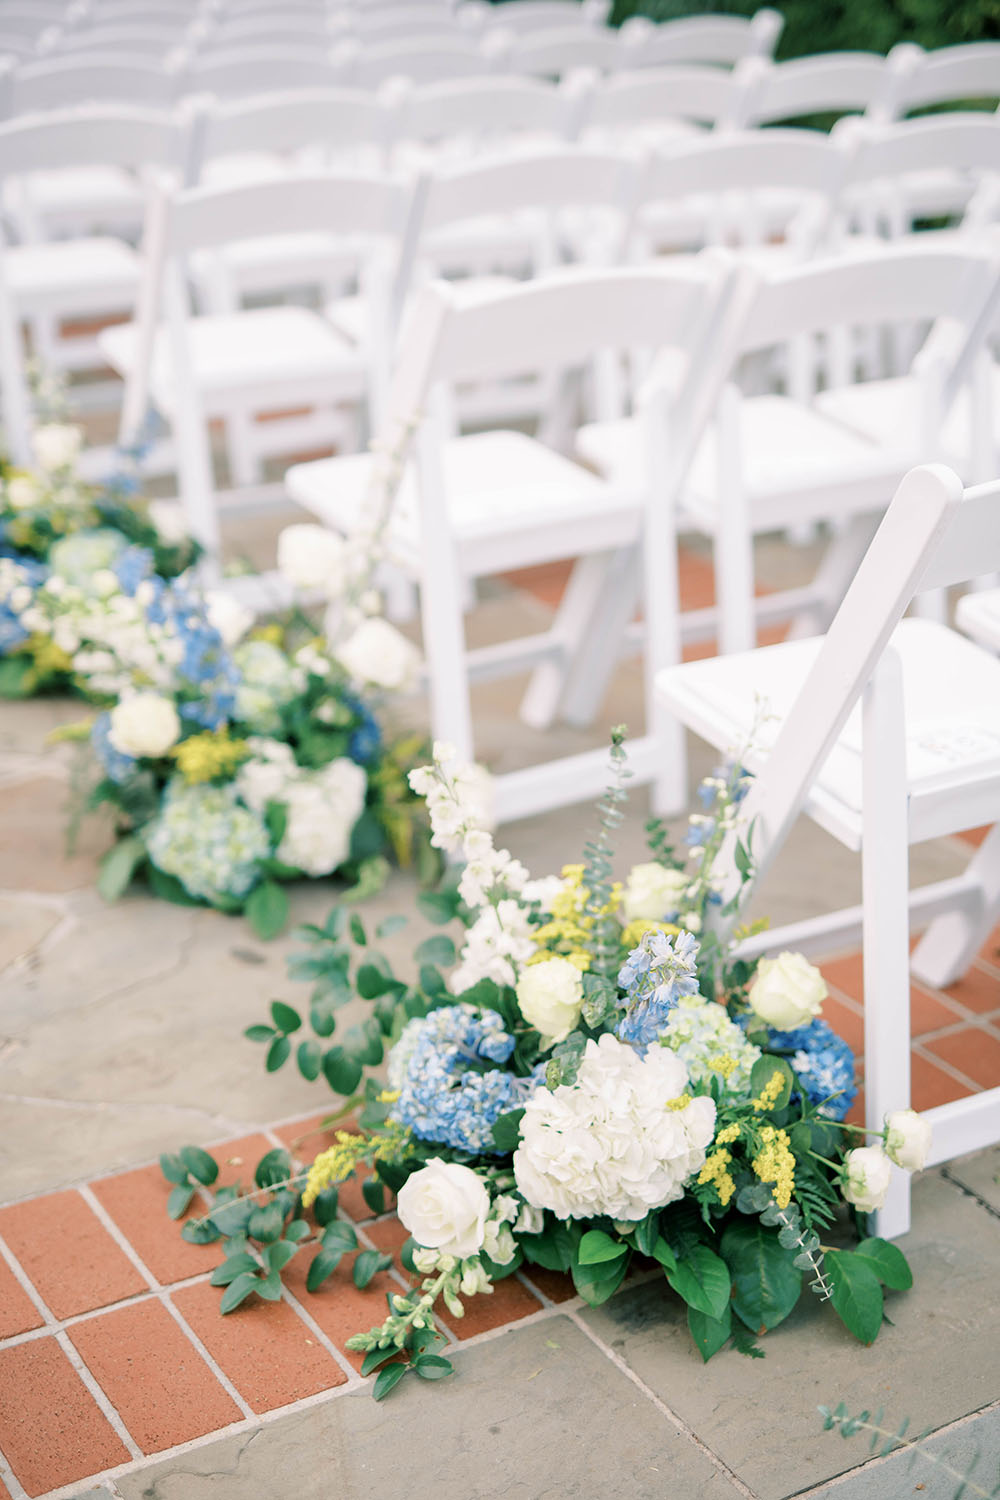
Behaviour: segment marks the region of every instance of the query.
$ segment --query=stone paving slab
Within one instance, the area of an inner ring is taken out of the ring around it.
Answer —
[[[805,1294],[792,1316],[762,1342],[764,1362],[725,1352],[704,1368],[690,1341],[683,1312],[658,1281],[625,1293],[606,1306],[583,1314],[585,1323],[730,1466],[761,1500],[783,1500],[829,1479],[858,1462],[845,1441],[824,1439],[816,1407],[844,1400],[852,1411],[881,1406],[909,1416],[916,1428],[937,1427],[992,1403],[1000,1390],[1000,1308],[996,1296],[996,1269],[1000,1261],[1000,1221],[939,1173],[931,1171],[914,1184],[914,1229],[899,1241],[913,1268],[914,1290],[886,1298],[891,1323],[870,1348],[858,1344],[831,1313]]]
[[[1000,1214],[1000,1145],[975,1154],[957,1159],[949,1163],[946,1169],[946,1175],[973,1193],[993,1211]]]
[[[125,1475],[115,1481],[124,1500],[248,1500],[252,1496],[295,1496],[297,1500],[366,1500],[375,1495],[441,1500],[591,1500],[618,1495],[634,1500],[732,1500],[744,1493],[566,1317],[556,1316],[455,1355],[457,1379],[432,1386],[410,1380],[382,1407],[363,1394],[349,1394],[296,1415]]]
[[[929,1457],[900,1452],[876,1459],[834,1483],[809,1492],[808,1500],[910,1500],[954,1500],[959,1481],[944,1468],[945,1463],[962,1475],[970,1473],[975,1481],[988,1492],[1000,1482],[1000,1410],[995,1408],[930,1438],[920,1445]],[[867,1441],[863,1433],[847,1440],[831,1433],[830,1440],[843,1443],[853,1458],[867,1449]],[[892,1426],[892,1414],[887,1412],[885,1425]],[[976,1492],[967,1489],[967,1500]]]

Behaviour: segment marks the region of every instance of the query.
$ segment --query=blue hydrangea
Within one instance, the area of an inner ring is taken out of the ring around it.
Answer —
[[[303,675],[278,646],[264,640],[250,640],[240,644],[233,653],[238,673],[234,710],[235,718],[257,734],[278,735],[282,729],[281,710],[293,700],[303,687]]]
[[[820,1017],[807,1024],[788,1031],[769,1029],[766,1050],[788,1054],[790,1064],[805,1088],[809,1102],[820,1109],[823,1115],[838,1121],[845,1117],[858,1092],[851,1049]]]
[[[22,625],[18,617],[6,604],[0,606],[0,655],[5,655],[11,653],[29,639],[29,634]]]
[[[344,704],[359,721],[349,737],[348,748],[348,755],[357,764],[365,766],[371,763],[377,755],[381,746],[382,738],[380,727],[366,704],[359,698],[345,691],[341,696]]]
[[[132,545],[125,548],[114,564],[114,570],[122,592],[133,598],[140,584],[154,576],[155,570],[153,554],[149,549],[136,545]]]
[[[626,1012],[615,1031],[619,1040],[630,1044],[643,1054],[650,1043],[654,1042],[666,1025],[669,1014],[680,998],[695,994],[699,988],[695,965],[699,944],[690,932],[682,932],[672,938],[659,931],[647,931],[619,971],[618,986],[626,992],[617,1002]]]
[[[144,614],[150,624],[161,628],[180,644],[182,653],[177,669],[180,690],[179,713],[184,720],[203,729],[217,729],[233,716],[240,673],[219,632],[209,623],[204,602],[181,578],[168,582],[152,574],[152,553],[142,547],[131,547],[123,555],[116,570],[124,593],[134,595],[141,583],[144,587]]]
[[[91,730],[91,744],[107,778],[117,784],[121,784],[129,778],[136,766],[136,759],[118,750],[111,744],[109,736],[111,721],[109,712],[104,712],[98,716]]]
[[[515,1039],[505,1031],[499,1014],[491,1011],[479,1012],[471,1005],[459,1004],[437,1009],[426,1017],[410,1020],[389,1057],[388,1074],[391,1087],[400,1091],[391,1116],[411,1129],[417,1137],[476,1154],[498,1154],[491,1131],[499,1116],[522,1105],[533,1085],[502,1068],[514,1051]],[[490,1063],[501,1065],[493,1068],[483,1066]]]

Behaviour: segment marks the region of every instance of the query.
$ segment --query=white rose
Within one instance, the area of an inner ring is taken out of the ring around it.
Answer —
[[[345,545],[343,539],[333,531],[315,524],[297,524],[285,528],[277,540],[277,568],[293,587],[304,590],[321,589],[327,597],[332,598],[342,591],[345,578]]]
[[[187,540],[190,534],[186,515],[183,506],[177,501],[159,499],[150,501],[148,507],[148,517],[163,543],[170,545],[176,545]]]
[[[16,475],[8,481],[6,488],[7,499],[11,507],[16,510],[31,508],[38,500],[38,490],[35,480],[29,475]]]
[[[256,617],[253,611],[223,590],[208,591],[205,596],[206,611],[210,625],[217,631],[227,647],[236,645],[251,627]]]
[[[475,1255],[483,1245],[490,1198],[484,1183],[472,1169],[456,1163],[447,1163],[439,1158],[431,1158],[425,1166],[410,1176],[398,1194],[397,1210],[400,1221],[420,1245],[437,1249],[461,1259]]]
[[[550,1046],[564,1039],[574,1028],[579,1020],[583,1001],[582,974],[570,960],[563,957],[554,957],[524,968],[516,986],[518,1004],[524,1018],[541,1033],[543,1046]]]
[[[634,866],[627,879],[623,900],[623,912],[626,924],[638,920],[660,921],[677,911],[689,884],[688,878],[683,872],[669,869],[657,862],[650,862]]]
[[[365,620],[335,653],[336,658],[353,679],[389,690],[400,690],[412,684],[419,669],[421,658],[418,649],[389,623],[380,617],[374,617]]]
[[[891,1176],[891,1163],[889,1158],[878,1144],[855,1149],[847,1153],[845,1159],[847,1178],[842,1189],[844,1199],[862,1212],[871,1212],[881,1208],[884,1204]]]
[[[43,470],[51,472],[70,467],[76,461],[82,442],[82,431],[79,427],[63,424],[48,424],[37,427],[32,442],[35,459]]]
[[[904,1169],[911,1172],[921,1170],[926,1164],[932,1136],[932,1126],[919,1114],[910,1108],[889,1113],[886,1118],[885,1150],[891,1160]]]
[[[790,1030],[807,1023],[817,1016],[828,993],[827,985],[820,971],[799,953],[783,952],[775,959],[762,959],[747,995],[750,1008],[767,1024],[780,1030]]]
[[[173,703],[157,694],[147,692],[137,694],[120,702],[111,712],[108,738],[113,748],[124,754],[139,758],[146,757],[155,758],[161,756],[177,742],[181,732],[181,723]]]

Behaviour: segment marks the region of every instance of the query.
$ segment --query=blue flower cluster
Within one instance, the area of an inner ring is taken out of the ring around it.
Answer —
[[[377,755],[381,745],[382,737],[380,727],[366,704],[358,697],[345,691],[341,694],[343,704],[359,720],[348,739],[348,756],[358,765],[365,766],[371,763]]]
[[[471,1005],[459,1004],[437,1009],[426,1017],[410,1020],[389,1057],[389,1083],[400,1094],[391,1111],[393,1119],[411,1129],[417,1137],[478,1154],[498,1154],[491,1129],[500,1115],[523,1105],[530,1084],[502,1068],[514,1050],[515,1040],[504,1030],[500,1015],[491,1011],[480,1013]],[[482,1064],[495,1063],[499,1067],[483,1069]]]
[[[626,1013],[614,1032],[619,1040],[631,1044],[641,1055],[666,1026],[668,1016],[680,998],[698,993],[698,982],[695,965],[699,944],[690,932],[682,932],[672,939],[662,932],[650,930],[644,934],[639,944],[630,954],[618,974],[618,986],[626,992],[618,1001]]]
[[[805,1088],[809,1101],[829,1118],[839,1121],[845,1117],[858,1092],[855,1080],[853,1055],[849,1046],[824,1020],[817,1018],[808,1024],[788,1031],[770,1030],[766,1050],[789,1054],[789,1062]]]
[[[29,639],[29,634],[22,624],[18,614],[5,603],[0,603],[0,656],[11,653]],[[44,582],[49,570],[45,565],[28,556],[7,548],[0,548],[0,556],[8,557],[16,563],[21,575],[21,583],[32,589],[36,589]]]
[[[91,730],[91,744],[107,778],[116,784],[120,784],[127,780],[136,767],[136,760],[131,756],[118,750],[111,744],[109,734],[111,721],[109,712],[103,712],[96,719]]]

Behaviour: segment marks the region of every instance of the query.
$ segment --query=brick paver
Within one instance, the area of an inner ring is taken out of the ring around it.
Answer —
[[[0,1235],[10,1248],[56,1318],[61,1319],[117,1302],[147,1289],[147,1283],[76,1190],[47,1195],[0,1210]]]

